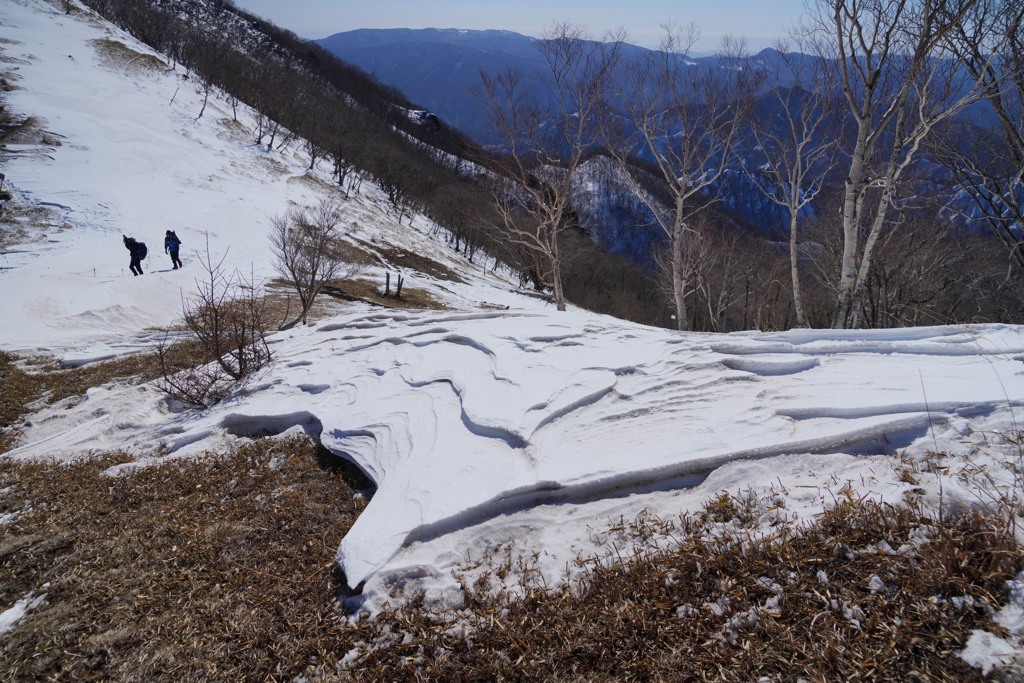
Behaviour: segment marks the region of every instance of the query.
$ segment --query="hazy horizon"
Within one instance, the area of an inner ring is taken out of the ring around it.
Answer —
[[[785,35],[803,13],[804,0],[785,0],[771,4],[753,0],[726,0],[713,5],[695,0],[647,0],[634,3],[570,0],[525,0],[517,3],[471,6],[452,0],[437,0],[429,4],[407,0],[393,0],[383,3],[368,3],[342,8],[330,0],[296,0],[287,4],[274,0],[234,0],[237,6],[308,39],[321,39],[337,33],[360,29],[426,28],[480,30],[505,30],[536,37],[556,23],[566,21],[586,27],[593,37],[598,38],[611,31],[627,31],[627,42],[651,48],[658,47],[666,24],[685,25],[694,23],[701,29],[701,37],[694,49],[704,52],[714,52],[725,35],[745,38],[752,52],[770,46]]]

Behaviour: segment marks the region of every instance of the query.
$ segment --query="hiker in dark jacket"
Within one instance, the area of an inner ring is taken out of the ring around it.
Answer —
[[[123,235],[124,246],[129,250],[131,257],[130,266],[131,272],[136,276],[143,274],[141,265],[141,261],[145,256],[145,249],[142,244],[133,238]]]
[[[181,241],[173,230],[167,230],[166,233],[164,242],[165,252],[171,256],[173,269],[177,269],[183,265],[178,257]]]

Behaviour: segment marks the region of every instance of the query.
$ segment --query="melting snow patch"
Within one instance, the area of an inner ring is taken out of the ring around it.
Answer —
[[[979,630],[973,631],[965,648],[960,653],[960,657],[967,663],[982,670],[983,675],[987,675],[994,670],[1007,668],[1024,669],[1024,572],[1015,579],[1007,582],[1008,596],[1008,603],[994,615],[994,622],[1008,632],[1008,638],[1003,638],[987,631]]]
[[[15,605],[0,614],[0,635],[3,635],[13,630],[17,625],[29,612],[38,608],[46,603],[46,593],[37,596],[34,592],[30,592],[15,603]],[[49,587],[48,583],[43,586],[44,590]]]
[[[974,630],[971,635],[965,648],[959,655],[966,663],[982,670],[983,675],[987,675],[996,669],[1007,667],[1012,665],[1024,663],[1024,658],[1021,651],[1011,642],[986,631]]]

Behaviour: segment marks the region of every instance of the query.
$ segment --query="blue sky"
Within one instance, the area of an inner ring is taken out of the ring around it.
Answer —
[[[235,0],[236,5],[306,38],[322,38],[335,33],[362,28],[427,28],[500,29],[536,36],[556,22],[568,20],[586,27],[596,36],[610,29],[625,28],[629,34],[628,42],[655,48],[663,31],[661,26],[667,22],[683,25],[694,22],[701,28],[702,38],[697,50],[713,51],[724,34],[746,37],[750,49],[755,50],[770,46],[778,37],[783,36],[803,12],[804,0],[562,0],[518,0],[510,2],[469,2],[463,0],[366,0],[359,2],[341,2],[337,0]]]

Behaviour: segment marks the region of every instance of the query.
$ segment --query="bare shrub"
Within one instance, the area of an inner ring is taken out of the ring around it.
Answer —
[[[297,316],[290,321],[285,318],[279,329],[290,329],[299,323],[306,324],[309,312],[317,296],[334,280],[347,280],[363,271],[364,266],[347,261],[345,245],[340,241],[342,217],[340,206],[331,199],[323,199],[316,206],[294,207],[282,215],[273,218],[270,236],[277,271],[297,293],[300,304],[300,310]]]
[[[215,404],[231,393],[234,382],[222,372],[219,366],[213,363],[205,363],[191,364],[186,367],[175,370],[171,369],[169,360],[170,350],[178,340],[168,332],[157,345],[157,353],[162,365],[167,368],[157,385],[161,391],[171,399],[195,408],[204,408]]]
[[[261,285],[251,276],[247,278],[237,271],[226,275],[223,270],[223,258],[214,264],[207,245],[206,254],[199,258],[206,273],[204,279],[196,281],[197,290],[183,301],[183,320],[188,332],[195,339],[197,348],[193,364],[180,370],[170,363],[170,333],[164,336],[157,350],[163,372],[158,386],[171,398],[196,407],[208,407],[241,388],[252,375],[271,361],[271,351],[265,338],[270,328],[269,317]]]

